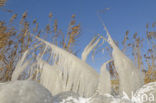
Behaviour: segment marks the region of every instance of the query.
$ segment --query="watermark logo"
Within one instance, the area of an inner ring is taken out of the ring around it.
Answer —
[[[145,85],[138,89],[135,93],[133,91],[131,94],[131,98],[129,98],[127,94],[124,92],[123,91],[123,95],[122,99],[126,99],[132,102],[133,103],[151,103],[155,101],[156,91],[156,82],[151,82],[153,83],[149,83]]]
[[[155,98],[153,93],[150,93],[146,94],[148,93],[143,93],[136,96],[135,95],[132,91],[132,97],[131,101],[133,102],[140,103],[148,102],[152,102],[156,99]]]

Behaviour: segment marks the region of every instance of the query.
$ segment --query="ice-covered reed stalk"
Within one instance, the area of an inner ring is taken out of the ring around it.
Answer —
[[[110,74],[106,67],[106,65],[112,61],[113,60],[108,60],[108,61],[104,63],[101,67],[100,72],[100,76],[99,77],[97,90],[98,94],[103,95],[107,94],[111,94],[111,79]]]
[[[73,91],[77,93],[81,96],[89,97],[90,96],[96,91],[98,80],[98,74],[93,68],[83,61],[78,58],[74,55],[60,48],[55,45],[48,42],[40,38],[36,37],[35,37],[38,41],[42,42],[43,46],[44,44],[44,49],[37,57],[35,61],[32,65],[23,66],[27,60],[25,57],[25,56],[20,60],[14,72],[12,77],[15,81],[20,74],[20,73],[26,69],[28,69],[28,67],[34,70],[34,68],[39,69],[45,73],[46,71],[50,71],[54,73],[52,74],[59,75],[57,76],[52,77],[52,75],[47,75],[45,78],[45,74],[43,75],[41,71],[41,83],[43,83],[43,85],[52,90],[51,88],[54,87],[57,78],[61,78],[63,80],[59,80],[63,82],[58,82],[57,85],[62,85],[62,91]],[[50,53],[49,60],[51,60],[47,63],[43,63],[46,61],[43,62],[44,58],[45,57],[47,52]],[[52,66],[53,65],[57,65],[58,68],[61,73],[61,75],[56,72],[56,69],[54,69],[56,66]],[[51,91],[52,93],[56,94],[60,92],[59,90],[57,91]],[[50,66],[47,64],[53,64]],[[20,71],[19,73],[15,73],[18,71]],[[45,81],[49,81],[50,82],[45,82]],[[47,66],[49,67],[47,70]],[[48,70],[51,69],[52,69],[54,70]],[[51,84],[48,83],[51,82]],[[52,84],[53,82],[54,84]],[[22,70],[19,70],[20,69]],[[43,70],[44,69],[46,70]]]
[[[24,64],[24,61],[26,58],[29,52],[28,50],[24,52],[23,55],[20,60],[19,60],[13,73],[12,76],[11,80],[14,81],[14,80],[18,80],[19,77],[26,67],[28,66],[29,62],[30,61],[26,61]]]
[[[96,71],[87,64],[72,54],[54,45],[49,43],[49,42],[43,40],[43,39],[36,37],[36,39],[37,39],[47,45],[47,46],[51,48],[51,54],[53,58],[52,59],[56,61],[56,65],[58,65],[62,72],[63,77],[63,87],[64,91],[70,91],[70,90],[78,93],[82,96],[90,96],[95,92],[97,85],[98,75]],[[51,82],[53,82],[52,80]]]
[[[82,53],[81,58],[83,61],[87,61],[86,60],[90,52],[96,47],[99,42],[100,42],[101,38],[98,38],[98,36],[95,36],[88,45],[87,45]]]
[[[142,71],[139,70],[127,56],[120,50],[114,42],[109,33],[105,25],[104,24],[104,28],[106,32],[108,37],[107,42],[109,43],[113,50],[112,51],[112,56],[114,61],[115,69],[116,69],[118,74],[119,74],[119,79],[120,85],[119,83],[120,94],[124,93],[123,92],[123,91],[129,95],[127,96],[131,96],[131,93],[135,91],[140,87],[142,86],[144,82],[143,77],[144,79]]]

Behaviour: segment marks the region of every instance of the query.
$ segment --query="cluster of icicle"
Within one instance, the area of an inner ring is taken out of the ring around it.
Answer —
[[[52,94],[53,95],[66,91],[72,91],[77,93],[81,96],[86,97],[90,97],[94,95],[96,93],[101,94],[99,95],[111,94],[111,79],[109,71],[106,69],[106,65],[111,61],[113,60],[114,61],[115,69],[116,69],[119,76],[119,91],[122,96],[123,91],[124,92],[130,97],[131,97],[131,93],[134,92],[143,85],[143,73],[137,69],[135,65],[133,63],[116,45],[112,39],[106,27],[105,28],[108,38],[106,41],[109,43],[113,50],[112,53],[112,60],[109,60],[102,65],[101,67],[100,74],[99,74],[90,66],[86,63],[86,59],[89,54],[96,46],[100,41],[101,38],[93,38],[93,40],[87,45],[82,54],[82,59],[80,59],[74,55],[62,49],[57,46],[42,39],[38,37],[34,37],[37,41],[41,42],[42,47],[42,51],[40,54],[39,52],[37,56],[31,55],[29,54],[33,54],[31,51],[33,48],[27,50],[17,64],[12,76],[12,80],[25,79],[32,79],[33,77],[34,71],[36,71],[36,78],[34,78],[38,81],[49,90]],[[30,76],[28,76],[22,77],[23,74],[28,75]],[[48,60],[45,59],[45,57],[48,57]]]
[[[31,61],[32,61],[32,58],[28,58],[29,53],[30,55],[30,50],[26,51],[21,59],[18,63],[14,72],[12,76],[12,80],[17,80],[22,73],[23,72],[28,70],[25,69],[30,69],[28,74],[32,74],[33,70],[37,70],[41,72],[37,73],[40,74],[40,83],[44,85],[46,88],[50,90],[53,95],[57,94],[64,91],[72,91],[77,93],[83,96],[89,97],[90,96],[94,93],[95,93],[98,82],[98,73],[90,66],[85,62],[81,60],[72,54],[56,46],[55,45],[43,40],[43,39],[36,37],[36,39],[43,43],[44,47],[45,45],[44,49],[41,54],[36,57],[36,60],[33,60],[33,64]],[[44,56],[46,56],[46,52],[50,53],[48,60],[53,63],[48,63],[48,61],[43,60]]]

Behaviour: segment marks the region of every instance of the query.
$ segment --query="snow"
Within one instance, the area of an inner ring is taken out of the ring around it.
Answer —
[[[53,103],[133,103],[129,100],[123,99],[124,98],[110,96],[106,95],[94,95],[96,96],[86,98],[84,97],[79,96],[77,93],[71,92],[63,92],[59,94],[55,96],[54,96],[52,100],[53,100]]]
[[[69,91],[67,92],[63,92],[55,96],[54,96],[52,100],[53,100],[53,103],[90,103],[86,101],[90,100],[88,98],[84,98],[80,96],[79,95],[79,94]]]

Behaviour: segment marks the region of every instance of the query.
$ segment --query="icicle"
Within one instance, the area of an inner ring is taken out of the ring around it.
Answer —
[[[117,71],[119,75],[120,84],[119,86],[121,95],[123,91],[129,95],[127,96],[131,96],[131,93],[135,91],[140,87],[143,85],[143,73],[137,68],[136,67],[130,59],[118,48],[112,39],[105,25],[104,26],[104,27],[107,33],[108,39],[109,40],[107,40],[109,44],[110,44],[113,49],[112,54],[112,56],[114,60],[114,64]]]
[[[108,70],[106,69],[106,65],[111,61],[113,60],[110,60],[106,62],[101,66],[100,74],[99,78],[97,91],[100,95],[111,94],[111,83],[110,74]]]
[[[62,74],[58,66],[57,65],[53,65],[53,66],[50,65],[46,62],[42,61],[39,63],[41,63],[42,71],[40,81],[41,84],[45,87],[54,95],[58,94],[59,93],[63,92],[63,87]]]
[[[23,63],[26,57],[29,52],[28,50],[26,51],[25,51],[23,55],[19,61],[18,62],[14,71],[13,72],[11,80],[13,81],[14,80],[18,80],[18,79],[20,75],[24,70],[26,67],[26,65],[27,67],[30,62],[31,61],[27,61],[24,65]]]
[[[100,38],[97,39],[98,36],[97,36],[93,38],[91,42],[87,45],[82,53],[81,58],[83,61],[87,61],[86,60],[90,52],[96,47],[100,40]]]
[[[46,87],[51,90],[53,94],[58,94],[56,93],[61,92],[58,89],[61,88],[63,89],[61,91],[72,91],[77,93],[81,96],[89,97],[90,96],[96,91],[98,80],[98,73],[91,67],[83,61],[78,58],[72,54],[56,46],[55,45],[43,40],[43,39],[36,37],[35,37],[38,41],[42,42],[42,43],[45,47],[43,51],[43,54],[37,56],[37,59],[36,57],[30,56],[29,59],[27,58],[28,53],[26,52],[20,60],[17,65],[12,77],[12,80],[17,80],[20,74],[25,70],[29,70],[31,75],[34,73],[34,70],[39,70],[44,72],[42,73],[41,71],[41,83]],[[58,65],[55,67],[59,67],[60,68],[56,68],[63,73],[61,74],[63,75],[55,76],[60,73],[55,69],[51,70],[50,69],[56,66],[52,66],[46,64],[48,63],[43,63],[43,58],[47,56],[46,54],[47,52],[50,53],[50,57],[46,62],[53,65]],[[49,72],[54,72],[54,79],[53,77],[51,81],[48,80],[51,78]],[[33,62],[31,61],[30,60],[31,64],[30,66],[29,60],[31,57],[32,60],[32,58],[36,58]],[[58,88],[55,86],[56,84],[61,85],[63,86]],[[58,81],[57,83],[55,79],[55,78],[59,80]],[[51,82],[49,85],[47,82],[47,81]],[[61,81],[60,78],[62,78],[62,82],[58,82]],[[54,88],[57,88],[56,92],[54,89]],[[47,76],[46,78],[46,74],[47,72]],[[46,67],[47,65],[48,67],[48,68]]]
[[[50,48],[51,48],[51,54],[56,56],[55,57],[54,60],[57,60],[57,62],[56,64],[62,69],[63,75],[63,79],[64,83],[63,83],[65,91],[69,91],[71,90],[78,93],[82,96],[86,96],[87,97],[92,95],[95,91],[97,86],[98,76],[97,72],[87,64],[79,59],[77,57],[70,53],[54,45],[49,43],[49,42],[43,40],[43,39],[37,37],[35,38],[42,42]]]

